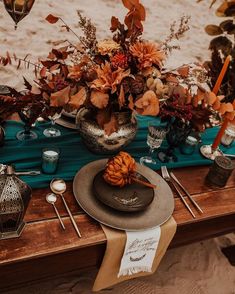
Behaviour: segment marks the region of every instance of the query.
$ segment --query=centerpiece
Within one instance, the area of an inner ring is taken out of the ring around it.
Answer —
[[[211,91],[208,85],[208,74],[204,66],[197,64],[185,65],[173,70],[166,70],[163,66],[166,59],[171,50],[177,48],[171,40],[180,39],[189,28],[188,23],[189,17],[182,17],[178,29],[174,22],[171,27],[169,35],[164,42],[157,43],[142,39],[143,25],[146,15],[145,9],[139,0],[122,0],[123,6],[129,10],[122,24],[114,15],[111,19],[111,26],[112,38],[100,41],[96,37],[96,27],[78,11],[79,25],[84,35],[79,36],[62,18],[49,14],[46,19],[49,23],[53,24],[61,22],[63,27],[77,38],[74,43],[68,40],[58,41],[57,46],[50,51],[47,58],[37,63],[33,63],[26,57],[22,59],[8,53],[5,57],[0,57],[0,64],[5,66],[15,60],[19,67],[23,64],[34,66],[36,77],[33,86],[25,80],[26,92],[19,93],[12,89],[11,96],[0,95],[0,112],[5,116],[6,100],[12,105],[24,102],[35,110],[32,121],[36,119],[38,115],[45,117],[53,117],[54,113],[77,111],[77,124],[81,137],[88,148],[95,153],[115,153],[123,148],[133,140],[137,131],[137,123],[134,114],[158,116],[168,121],[172,129],[180,125],[185,129],[184,136],[192,128],[203,130],[209,125],[211,115],[218,114],[234,121],[234,103],[224,100],[224,96],[219,96]]]

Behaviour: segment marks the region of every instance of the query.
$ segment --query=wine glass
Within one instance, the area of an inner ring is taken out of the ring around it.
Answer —
[[[179,120],[175,120],[172,124],[171,121],[168,127],[168,131],[166,136],[167,142],[169,146],[166,150],[162,150],[158,152],[157,156],[161,162],[167,163],[168,162],[176,162],[179,160],[174,152],[175,148],[179,146],[183,143],[184,143],[187,137],[191,131],[192,129],[191,125]]]
[[[21,141],[27,140],[30,139],[36,139],[38,136],[35,132],[31,130],[31,128],[34,122],[35,118],[35,112],[33,112],[30,106],[28,106],[24,108],[19,112],[18,113],[22,121],[23,123],[24,121],[24,130],[19,131],[16,135],[16,138]]]
[[[47,137],[56,137],[61,136],[61,131],[55,127],[55,121],[60,118],[61,114],[61,110],[60,112],[57,112],[52,115],[48,116],[48,117],[51,121],[51,125],[50,127],[45,129],[43,132],[43,134]]]
[[[149,155],[140,158],[140,163],[141,165],[156,164],[156,160],[154,158],[153,160],[153,155],[154,151],[160,147],[165,137],[167,132],[167,128],[164,126],[159,125],[159,122],[157,121],[150,121],[148,125],[147,145],[149,146]]]

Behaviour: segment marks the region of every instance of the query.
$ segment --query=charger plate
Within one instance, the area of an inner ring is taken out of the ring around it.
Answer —
[[[73,192],[78,203],[85,212],[93,218],[101,223],[113,228],[121,230],[136,231],[142,230],[155,227],[161,225],[170,218],[174,210],[174,199],[173,194],[168,184],[155,172],[147,167],[137,164],[137,171],[151,182],[157,185],[157,187],[154,191],[154,199],[147,209],[140,212],[132,212],[130,213],[117,211],[101,203],[94,195],[92,189],[93,180],[97,173],[104,169],[107,159],[102,159],[89,163],[78,171],[74,178],[73,185]]]

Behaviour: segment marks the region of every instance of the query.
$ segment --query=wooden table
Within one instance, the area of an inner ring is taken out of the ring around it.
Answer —
[[[66,231],[62,230],[56,217],[53,208],[45,200],[45,195],[50,191],[46,189],[33,190],[33,196],[25,218],[27,225],[20,238],[12,240],[4,240],[0,241],[0,290],[19,285],[27,282],[50,277],[82,268],[99,265],[102,259],[105,250],[106,242],[105,236],[99,224],[84,213],[78,205],[72,193],[72,186],[70,182],[65,196],[74,215],[77,223],[82,234],[82,239],[78,238],[68,216],[60,199],[58,199],[57,206],[62,216],[66,226]],[[234,172],[225,188],[219,189],[213,189],[208,187],[203,183],[209,167],[190,167],[174,170],[175,174],[194,197],[205,213],[200,215],[194,208],[196,215],[196,220],[192,217],[179,198],[175,197],[175,207],[174,216],[178,225],[176,234],[171,244],[171,248],[214,237],[231,232],[235,232],[235,179]]]

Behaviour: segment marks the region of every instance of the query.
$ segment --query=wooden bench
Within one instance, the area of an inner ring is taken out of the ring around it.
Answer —
[[[60,226],[53,209],[45,200],[45,196],[49,191],[49,189],[38,189],[33,191],[33,196],[26,214],[25,221],[28,223],[20,238],[0,241],[0,290],[18,286],[27,282],[31,282],[46,278],[52,278],[53,276],[92,266],[98,266],[102,259],[106,245],[106,238],[99,224],[84,213],[77,203],[72,192],[72,183],[68,183],[68,189],[65,196],[82,234],[82,239],[78,238],[63,205],[60,198],[58,198],[57,207],[64,220],[66,227],[64,232]],[[206,186],[204,182],[205,177],[208,171],[208,167],[189,167],[174,170],[176,175],[193,196],[203,210],[203,214],[198,213],[194,208],[196,219],[193,219],[191,215],[185,207],[180,199],[175,196],[175,207],[174,216],[178,226],[176,234],[169,248],[180,246],[225,234],[231,232],[235,232],[235,179],[234,172],[225,188],[219,189],[213,189]],[[190,201],[186,198],[189,204],[193,207]]]

